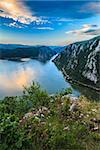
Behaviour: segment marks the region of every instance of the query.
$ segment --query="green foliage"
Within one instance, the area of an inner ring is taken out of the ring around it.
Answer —
[[[60,93],[61,96],[68,95],[68,94],[72,94],[72,88],[68,88],[66,89]]]
[[[70,112],[69,109],[71,105],[70,99],[66,97],[63,100],[62,98],[65,92],[65,94],[71,93],[71,90],[69,89],[65,91],[60,94],[50,97],[45,91],[41,90],[40,86],[37,84],[33,83],[31,87],[27,88],[24,89],[23,96],[19,97],[6,97],[4,100],[0,101],[0,150],[56,150],[70,150],[68,149],[75,150],[80,150],[82,149],[87,150],[91,149],[92,150],[99,150],[100,146],[99,142],[100,138],[99,133],[97,132],[92,132],[89,128],[91,124],[91,121],[90,121],[92,117],[98,118],[99,114],[94,112],[94,107],[97,112],[100,109],[99,104],[87,101],[84,97],[81,97],[78,103],[79,105],[79,109],[75,112]]]
[[[28,88],[25,88],[24,93],[24,98],[28,100],[30,100],[30,101],[32,105],[32,107],[35,107],[36,108],[40,106],[48,106],[49,104],[50,98],[46,91],[43,91],[40,87],[40,85],[36,84],[33,82],[32,86]]]
[[[1,143],[1,148],[2,150],[5,149],[10,149],[14,148],[14,144],[12,144],[17,142],[18,134],[20,133],[16,132],[18,127],[18,123],[19,125],[18,120],[19,120],[15,115],[5,114],[2,116],[3,115],[0,116],[1,120],[0,121],[1,121],[0,125],[0,129],[1,141],[2,145]]]

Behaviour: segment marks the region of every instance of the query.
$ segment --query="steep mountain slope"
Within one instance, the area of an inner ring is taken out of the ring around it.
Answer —
[[[37,59],[41,61],[46,61],[50,59],[51,59],[52,56],[56,54],[53,50],[46,46],[30,46],[26,47],[25,46],[21,47],[18,47],[9,49],[5,48],[0,48],[0,59],[4,59],[15,60],[20,60],[22,58],[28,58]]]
[[[59,69],[61,69],[65,76],[66,75],[68,79],[69,78],[73,80],[81,82],[85,84],[90,85],[94,87],[100,88],[100,71],[99,67],[100,61],[100,36],[99,36],[90,40],[79,42],[74,43],[67,46],[66,49],[62,52],[53,60],[55,64],[56,64]]]

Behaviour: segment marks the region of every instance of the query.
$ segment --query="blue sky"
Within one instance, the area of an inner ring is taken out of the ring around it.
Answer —
[[[16,0],[1,0],[0,3],[0,43],[6,43],[34,45],[66,45],[68,44],[76,41],[89,39],[96,36],[100,34],[100,27],[99,23],[100,11],[100,2],[96,1],[84,1],[86,0],[78,1],[52,1],[54,0],[50,1],[44,0],[46,1],[42,1]]]

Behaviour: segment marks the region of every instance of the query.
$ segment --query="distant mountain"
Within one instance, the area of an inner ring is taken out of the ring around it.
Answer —
[[[53,60],[55,64],[56,64],[58,68],[62,70],[63,74],[68,78],[66,79],[71,79],[75,81],[76,82],[82,83],[84,85],[88,85],[94,88],[100,88],[100,53],[100,36],[99,36],[92,39],[86,41],[78,42],[68,45],[63,52],[62,52]]]
[[[67,46],[49,46],[51,49],[57,53],[58,53],[62,52],[65,48]]]
[[[54,51],[50,48],[47,46],[32,46],[16,45],[0,45],[0,59],[16,60],[18,60],[18,61],[23,58],[26,58],[37,59],[44,62],[51,59],[51,57],[55,55],[56,54],[55,51]]]
[[[10,49],[19,48],[32,47],[32,46],[25,45],[17,44],[0,44],[0,49]]]

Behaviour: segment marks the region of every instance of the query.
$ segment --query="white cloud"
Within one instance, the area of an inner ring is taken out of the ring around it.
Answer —
[[[100,30],[97,28],[98,26],[94,24],[95,25],[88,24],[84,24],[81,29],[68,31],[67,30],[66,34],[73,34],[80,35],[84,34],[91,35],[98,35],[100,32],[99,33]]]
[[[20,28],[23,28],[24,26],[19,25],[15,22],[8,24],[3,24],[10,27]]]
[[[30,9],[26,6],[25,6],[24,2],[17,0],[3,0],[1,1],[0,2],[0,11],[1,9],[0,14],[0,16],[6,18],[10,18],[14,20],[15,21],[17,21],[24,24],[30,24],[32,22],[36,21],[40,21],[42,20],[37,17],[35,15],[34,17]]]
[[[65,18],[59,18],[55,20],[61,22],[66,22],[73,21],[73,19]]]
[[[54,28],[50,27],[38,27],[35,29],[42,30],[54,30]]]

